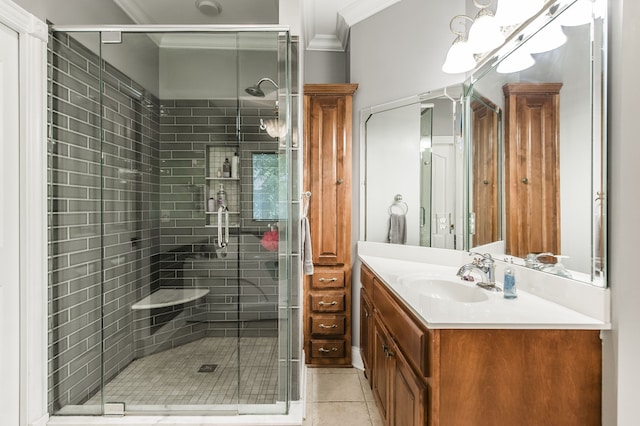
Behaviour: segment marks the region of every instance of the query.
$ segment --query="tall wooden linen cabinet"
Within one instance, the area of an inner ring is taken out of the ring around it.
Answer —
[[[304,189],[311,192],[308,213],[311,235],[314,275],[305,276],[303,317],[305,360],[307,364],[318,366],[351,366],[351,170],[352,98],[358,84],[306,84],[304,88]]]

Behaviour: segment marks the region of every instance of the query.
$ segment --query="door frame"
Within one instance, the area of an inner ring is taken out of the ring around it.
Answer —
[[[19,229],[19,341],[20,365],[13,368],[19,368],[19,383],[9,383],[10,390],[19,394],[19,407],[20,425],[44,426],[48,420],[47,407],[47,193],[47,122],[46,115],[47,81],[46,77],[48,28],[46,24],[11,1],[2,1],[0,5],[0,22],[18,34],[19,78],[19,170],[18,175],[20,224]]]

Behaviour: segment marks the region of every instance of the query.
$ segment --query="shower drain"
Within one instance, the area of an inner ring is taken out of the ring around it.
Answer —
[[[202,372],[207,373],[214,372],[218,365],[216,364],[204,364],[199,367],[198,372]]]

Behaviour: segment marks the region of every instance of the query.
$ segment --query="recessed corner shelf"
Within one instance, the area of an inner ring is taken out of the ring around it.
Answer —
[[[199,298],[204,296],[209,293],[209,289],[195,288],[160,288],[131,306],[131,310],[136,310],[151,309],[172,306],[196,300]]]

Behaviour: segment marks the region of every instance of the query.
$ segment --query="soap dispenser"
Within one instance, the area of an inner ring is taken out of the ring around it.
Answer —
[[[515,273],[513,269],[508,266],[505,270],[504,274],[503,289],[503,294],[505,299],[513,299],[517,298],[516,287]]]

